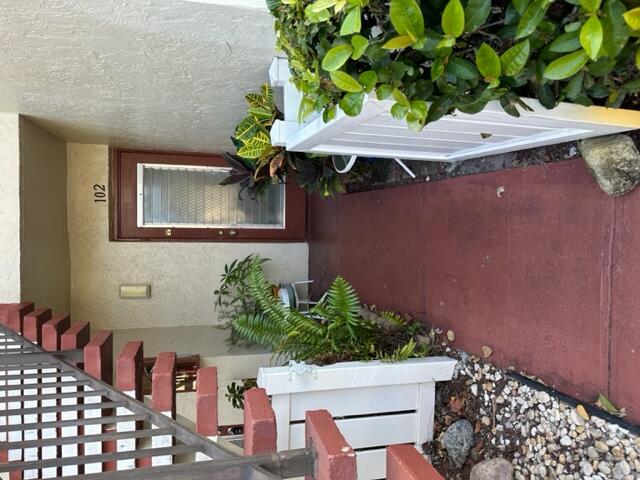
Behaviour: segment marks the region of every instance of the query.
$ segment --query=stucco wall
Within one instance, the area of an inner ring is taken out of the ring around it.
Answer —
[[[8,303],[20,301],[20,187],[19,180],[20,170],[19,147],[19,118],[17,114],[0,113],[0,303]]]
[[[149,243],[141,242],[108,242],[108,204],[93,201],[93,184],[108,184],[108,147],[100,145],[68,144],[68,197],[71,264],[71,310],[73,319],[91,321],[93,328],[106,328],[110,329],[159,326],[204,325],[218,323],[213,303],[213,293],[225,263],[253,252],[272,259],[268,272],[274,280],[283,281],[307,278],[308,249],[306,244]],[[141,300],[123,300],[118,297],[118,286],[122,283],[148,283],[152,284],[152,298]]]
[[[21,207],[21,298],[25,301],[31,301],[40,306],[52,307],[56,313],[68,313],[70,304],[69,297],[70,288],[69,253],[67,228],[66,161],[66,144],[56,137],[25,118],[20,116]]]
[[[268,69],[274,53],[273,19],[262,0],[225,0],[203,3],[169,0],[123,1],[75,0],[20,1],[0,0],[0,30],[5,47],[0,58],[0,111],[15,111],[38,118],[38,123],[67,142],[102,144],[181,151],[217,152],[219,147],[232,148],[229,136],[246,111],[245,93],[258,90],[261,84],[268,81]],[[262,8],[235,8],[258,5]]]

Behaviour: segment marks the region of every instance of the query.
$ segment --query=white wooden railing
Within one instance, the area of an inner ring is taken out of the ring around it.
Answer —
[[[490,102],[482,112],[473,115],[456,112],[428,125],[420,132],[411,132],[405,122],[396,120],[391,115],[390,110],[394,102],[388,100],[378,101],[373,94],[366,97],[360,115],[351,118],[339,110],[332,121],[325,123],[319,115],[314,115],[301,125],[296,122],[301,96],[289,81],[290,75],[286,59],[275,58],[270,69],[270,80],[273,87],[284,87],[284,121],[276,121],[271,132],[272,143],[292,151],[390,158],[454,162],[468,159],[621,132],[640,128],[640,112],[594,106],[588,107],[563,102],[552,110],[546,109],[535,99],[522,99],[534,111],[522,113],[519,119],[505,113],[497,101]]]

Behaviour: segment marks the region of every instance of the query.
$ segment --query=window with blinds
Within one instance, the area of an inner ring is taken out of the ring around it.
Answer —
[[[221,186],[220,182],[227,176],[229,169],[224,167],[138,163],[137,168],[137,226],[143,228],[179,227],[184,228],[238,228],[255,229],[268,228],[272,229],[285,228],[285,185],[272,185],[265,195],[257,200],[253,200],[246,194],[240,196],[239,185]]]

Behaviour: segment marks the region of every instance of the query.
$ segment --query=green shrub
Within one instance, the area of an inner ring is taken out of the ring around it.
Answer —
[[[251,343],[266,347],[282,358],[322,365],[341,361],[378,359],[388,361],[395,361],[428,355],[435,348],[436,338],[434,331],[429,332],[420,322],[389,312],[379,312],[361,309],[359,298],[352,286],[341,277],[335,279],[324,298],[306,314],[282,304],[276,294],[272,285],[267,279],[260,264],[252,264],[246,279],[248,293],[256,307],[254,311],[240,312],[231,322],[235,335]]]
[[[366,94],[375,92],[379,99],[392,98],[395,102],[390,112],[397,119],[405,119],[411,129],[418,130],[456,109],[466,113],[478,113],[489,101],[498,100],[506,112],[518,117],[518,108],[529,108],[519,97],[536,97],[546,108],[553,108],[560,100],[586,105],[598,104],[638,109],[640,54],[640,8],[636,0],[377,0],[266,0],[274,17],[278,47],[287,54],[294,84],[304,95],[299,112],[300,120],[314,111],[322,112],[326,121],[334,117],[338,105],[346,114],[354,116],[360,112]]]

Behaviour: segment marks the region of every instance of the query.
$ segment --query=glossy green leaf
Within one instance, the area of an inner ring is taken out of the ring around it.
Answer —
[[[476,54],[476,65],[481,74],[487,82],[489,82],[500,77],[501,73],[501,63],[498,55],[493,48],[485,43],[483,43],[477,51]]]
[[[640,79],[635,79],[622,85],[621,89],[622,91],[635,93],[640,92]]]
[[[257,119],[252,116],[248,116],[238,124],[235,130],[234,135],[236,139],[242,140],[246,140],[254,135],[259,131],[264,128]]]
[[[565,86],[562,91],[567,98],[571,100],[575,100],[581,92],[583,84],[584,78],[584,74],[580,73],[582,74],[575,75]]]
[[[346,15],[342,23],[340,31],[340,36],[345,36],[360,32],[361,28],[361,21],[362,13],[360,7],[355,7]]]
[[[406,106],[409,106],[409,101],[407,97],[402,91],[395,87],[392,93],[393,97],[396,101],[396,102]]]
[[[310,10],[314,12],[314,13],[318,13],[331,7],[335,6],[338,0],[317,0],[312,4],[310,6]]]
[[[500,56],[502,74],[509,76],[515,76],[523,69],[528,59],[530,51],[530,47],[529,40],[525,40],[525,41],[518,43],[510,48]]]
[[[590,13],[596,13],[600,7],[602,0],[579,0],[579,4],[581,5],[583,9]]]
[[[591,16],[584,24],[580,31],[580,42],[582,46],[592,60],[596,60],[603,42],[603,29],[600,20],[595,16]]]
[[[351,44],[353,48],[353,51],[350,57],[355,60],[359,59],[365,52],[369,44],[369,40],[361,35],[353,35],[351,38]]]
[[[327,8],[316,13],[312,8],[313,4],[309,4],[304,10],[305,14],[305,18],[312,23],[319,23],[327,21],[331,18],[331,14]]]
[[[428,112],[428,103],[424,101],[420,100],[414,100],[410,102],[410,110],[413,115],[420,119],[426,119]]]
[[[416,132],[418,132],[422,130],[425,124],[425,121],[417,116],[410,112],[410,113],[407,114],[406,118],[407,124],[410,130]]]
[[[324,109],[322,117],[324,122],[327,123],[335,118],[336,113],[336,109],[334,105],[331,106]]]
[[[556,53],[566,53],[574,51],[581,48],[580,38],[578,30],[571,32],[566,32],[561,34],[553,40],[549,46],[549,50]]]
[[[448,35],[445,35],[445,36],[441,38],[437,45],[437,49],[445,50],[446,49],[452,47],[456,44],[456,38],[452,36]],[[443,55],[437,55],[440,56],[448,56],[450,52]]]
[[[380,84],[376,89],[376,96],[378,100],[384,100],[391,96],[393,91],[393,87],[391,85],[387,84]]]
[[[516,32],[515,39],[523,38],[533,33],[545,16],[546,12],[553,0],[535,0],[529,4],[526,10],[519,21]]]
[[[472,32],[476,30],[485,23],[491,9],[491,0],[469,0],[464,10],[465,20],[465,25],[464,30],[467,32]]]
[[[409,106],[400,104],[401,103],[396,103],[391,107],[390,112],[393,118],[397,120],[401,120],[405,118],[406,115],[409,111]]]
[[[397,50],[405,48],[414,44],[415,43],[411,36],[406,35],[404,36],[398,36],[391,39],[384,44],[381,48],[388,50]]]
[[[640,47],[637,48],[635,55],[635,63],[636,69],[640,70]]]
[[[465,25],[465,13],[460,0],[449,0],[443,12],[441,24],[443,30],[445,34],[455,37],[459,37],[463,33]]]
[[[361,112],[365,94],[362,92],[350,92],[345,95],[339,103],[340,108],[349,116],[357,116]],[[333,72],[336,73],[342,73],[340,72]]]
[[[330,71],[330,77],[335,86],[341,90],[347,92],[353,93],[362,91],[363,87],[359,84],[357,80],[350,75],[345,72],[337,70],[339,71]]]
[[[373,89],[377,81],[378,77],[376,72],[372,70],[363,72],[359,75],[358,80],[360,84],[364,87],[365,92],[370,93]]]
[[[329,50],[323,59],[322,64],[322,68],[327,71],[331,72],[337,70],[343,66],[351,56],[354,50],[351,45],[339,45]]]
[[[563,80],[570,77],[580,71],[586,64],[589,58],[588,54],[583,49],[575,52],[565,55],[551,62],[546,68],[544,72],[544,77],[551,80]]]
[[[519,15],[520,16],[524,15],[525,12],[530,2],[529,0],[512,0],[512,3],[515,9]]]
[[[574,21],[569,23],[564,26],[564,31],[567,32],[578,32],[582,25],[582,21]]]
[[[536,97],[545,108],[550,109],[554,108],[557,104],[557,101],[555,97],[552,89],[549,84],[544,84],[538,86],[536,90]]]
[[[446,115],[452,107],[454,100],[453,96],[444,95],[435,99],[430,106],[427,118],[427,123],[436,121]]]
[[[298,121],[299,123],[305,120],[314,110],[315,105],[314,101],[308,98],[304,97],[301,102],[299,107],[298,114]]]
[[[408,36],[412,38],[414,42],[420,37],[424,35],[425,28],[423,16],[419,4],[416,0],[391,0],[390,5],[390,16],[393,27],[400,36]]]
[[[443,75],[445,68],[444,62],[443,62],[442,58],[437,58],[432,62],[430,76],[432,81],[434,81],[434,82]]]
[[[624,13],[623,17],[626,23],[634,30],[640,30],[640,7],[637,7]]]
[[[626,10],[625,5],[619,0],[606,0],[604,6],[604,16],[602,17],[603,35],[603,48],[609,57],[613,58],[617,57],[624,47],[629,39],[630,33],[630,29],[624,19],[623,15]]]
[[[476,80],[478,77],[478,72],[473,63],[459,57],[450,57],[449,61],[447,65],[446,71],[464,80]]]

